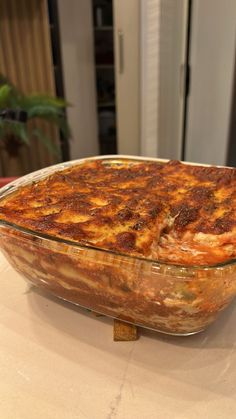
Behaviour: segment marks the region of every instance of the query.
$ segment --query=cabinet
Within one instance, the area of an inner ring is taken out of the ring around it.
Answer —
[[[117,152],[116,131],[116,115],[115,92],[115,77],[114,54],[114,38],[113,15],[113,0],[92,0],[93,16],[93,28],[94,50],[94,58],[96,89],[96,99],[98,126],[99,146],[101,154],[114,154]]]
[[[139,53],[140,49],[140,21],[140,2],[136,0],[93,0],[94,49],[97,97],[98,126],[100,149],[101,154],[117,153],[124,154],[140,154],[140,57]]]

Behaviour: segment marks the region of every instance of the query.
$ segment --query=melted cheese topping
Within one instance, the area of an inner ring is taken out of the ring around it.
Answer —
[[[166,262],[189,265],[210,265],[226,261],[236,256],[236,169],[194,166],[186,165],[176,161],[171,161],[165,164],[153,162],[137,162],[130,160],[118,160],[115,165],[112,160],[88,161],[58,172],[42,180],[23,187],[0,202],[0,218],[26,228],[83,244]]]

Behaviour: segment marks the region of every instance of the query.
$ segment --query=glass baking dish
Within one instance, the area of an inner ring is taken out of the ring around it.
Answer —
[[[185,336],[200,332],[216,319],[218,313],[226,307],[236,294],[236,265],[234,261],[212,266],[193,266],[189,267],[163,263],[153,260],[131,256],[76,243],[71,241],[32,231],[0,219],[0,248],[16,271],[35,285],[43,288],[58,297],[98,313],[115,318],[164,333]],[[56,171],[63,170],[73,165],[82,163],[90,159],[82,159],[49,167],[25,176],[9,184],[0,190],[0,200],[15,192],[24,185],[41,180]],[[99,156],[91,159],[104,159],[108,164],[120,164],[125,159],[131,162],[142,160],[165,162],[165,160],[122,156]]]

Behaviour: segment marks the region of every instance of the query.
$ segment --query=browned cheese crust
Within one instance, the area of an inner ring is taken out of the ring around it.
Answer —
[[[195,265],[211,265],[229,260],[236,257],[236,169],[184,165],[176,160],[164,164],[153,162],[134,162],[127,160],[120,164],[109,164],[109,161],[101,159],[82,163],[65,170],[56,172],[43,180],[24,186],[15,193],[0,201],[0,219],[10,222],[37,232],[44,233],[85,245],[174,264]]]

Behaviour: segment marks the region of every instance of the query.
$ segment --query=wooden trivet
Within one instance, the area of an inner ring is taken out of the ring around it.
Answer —
[[[115,319],[114,318],[113,327],[113,340],[116,341],[134,341],[138,339],[138,330],[137,326]]]

